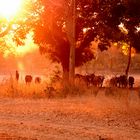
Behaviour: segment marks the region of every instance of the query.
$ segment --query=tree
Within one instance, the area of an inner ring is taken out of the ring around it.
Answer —
[[[0,21],[0,37],[2,37],[8,34],[9,31],[11,27],[11,23],[9,21],[9,23],[3,18],[1,18]]]
[[[25,39],[27,34],[29,33],[30,29],[26,27],[26,32],[23,32],[23,30],[21,30],[23,23],[28,20],[27,19],[27,13],[25,13],[25,9],[27,9],[26,4],[27,3],[23,4],[23,10],[22,8],[18,11],[18,15],[17,13],[11,13],[11,15],[9,16],[6,14],[5,15],[1,14],[0,15],[0,36],[1,42],[0,42],[3,47],[3,43],[4,44],[6,45],[2,48],[7,47],[6,44],[6,39],[4,37],[8,35],[11,35],[13,40],[14,41],[19,45],[23,44],[25,42],[21,39]],[[6,2],[3,6],[6,6]],[[31,0],[26,0],[29,1]],[[2,9],[5,10],[7,9]],[[20,38],[19,36],[20,33]],[[8,17],[6,17],[7,15]],[[28,23],[26,22],[26,24]]]
[[[127,76],[129,70],[131,59],[131,49],[132,47],[136,48],[137,51],[140,51],[140,45],[139,47],[140,39],[140,31],[139,33],[138,28],[140,25],[140,2],[137,0],[123,0],[125,1],[117,0],[103,0],[105,1],[99,0],[98,3],[98,7],[96,13],[98,15],[95,21],[91,22],[94,28],[93,32],[97,31],[98,32],[98,36],[101,42],[98,47],[102,50],[108,49],[107,48],[107,46],[110,46],[110,42],[116,42],[121,41],[129,43],[130,46],[129,51],[128,60],[128,64],[125,73]],[[125,32],[121,32],[123,31],[119,29],[119,25],[123,24],[123,30],[124,28]],[[96,24],[95,26],[93,23],[93,22]]]
[[[75,65],[79,66],[88,61],[94,58],[94,54],[90,48],[90,43],[93,41],[100,40],[99,49],[102,51],[106,49],[110,46],[110,42],[124,41],[128,42],[134,47],[138,50],[140,50],[136,42],[139,42],[139,32],[135,33],[136,31],[136,27],[139,27],[139,5],[137,5],[138,1],[136,0],[134,4],[132,4],[134,0],[76,0],[76,33],[75,37],[76,43]],[[64,76],[68,77],[69,67],[70,43],[67,33],[67,29],[68,27],[66,23],[69,17],[70,4],[71,0],[58,0],[57,2],[53,0],[36,0],[31,2],[27,3],[26,16],[22,22],[22,26],[18,27],[15,31],[15,35],[19,41],[23,40],[19,37],[24,38],[28,31],[31,30],[34,32],[34,39],[36,43],[40,46],[40,52],[43,54],[49,54],[50,58],[54,61],[60,62],[63,68]],[[119,24],[123,23],[128,32],[129,33],[125,34],[119,29]],[[136,11],[136,16],[132,13]],[[135,11],[133,10],[138,9]]]
[[[75,55],[76,41],[75,36],[76,38],[76,31],[75,33],[76,29],[75,31],[76,21],[76,2],[77,1],[73,0],[71,2],[71,3],[69,10],[70,10],[69,14],[70,12],[69,16],[66,21],[66,33],[68,37],[70,44],[69,64],[69,81],[72,86],[74,82],[75,72]]]
[[[38,0],[39,1],[34,1],[34,2],[30,7],[28,13],[29,13],[28,18],[29,20],[22,24],[22,28],[19,31],[19,35],[17,31],[16,33],[16,37],[18,34],[20,38],[20,32],[26,33],[29,28],[35,32],[34,38],[35,42],[40,46],[40,52],[43,54],[49,54],[50,58],[54,61],[60,62],[62,66],[64,74],[64,77],[68,77],[69,69],[69,65],[70,45],[70,41],[68,36],[67,31],[70,26],[67,26],[67,20],[69,20],[69,9],[70,1],[59,0],[57,3],[52,1],[48,1]],[[78,46],[77,50],[80,50],[76,53],[79,58],[79,56],[81,57],[83,55],[85,59],[82,60],[86,61],[87,58],[90,59],[88,58],[90,57],[85,58],[87,53],[92,59],[93,55],[92,52],[87,49],[84,50],[84,46],[81,51]],[[77,65],[81,64],[77,61],[76,65],[79,64]],[[63,4],[66,5],[66,8],[63,7]],[[81,32],[82,31],[83,33],[83,30],[79,31]],[[67,13],[64,12],[66,11]],[[81,56],[80,55],[81,52]]]
[[[122,2],[120,2],[113,8],[112,13],[114,16],[113,20],[114,18],[116,21],[120,21],[116,24],[115,22],[112,22],[113,24],[115,23],[115,25],[120,25],[121,23],[124,33],[123,31],[124,35],[122,39],[120,35],[118,39],[124,41],[128,43],[130,47],[129,48],[128,59],[128,63],[127,67],[125,71],[125,74],[128,75],[130,65],[131,61],[131,50],[133,46],[137,51],[140,51],[140,45],[139,47],[140,39],[140,33],[138,29],[140,25],[140,2],[137,0],[125,0]],[[122,31],[121,29],[120,31]]]
[[[140,2],[136,0],[132,1],[133,0],[128,0],[127,5],[127,9],[128,7],[126,14],[124,22],[124,24],[128,31],[128,33],[127,37],[130,42],[129,54],[128,57],[129,55],[128,59],[128,63],[125,73],[127,76],[128,74],[131,61],[131,48],[134,47],[135,47],[139,52],[140,48],[138,44],[139,44],[140,34],[138,31],[138,28],[140,24]],[[128,19],[130,20],[127,20]]]

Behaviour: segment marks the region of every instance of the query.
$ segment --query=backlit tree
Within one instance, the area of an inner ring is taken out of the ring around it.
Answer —
[[[80,0],[76,0],[76,13],[75,17],[76,22],[75,29],[76,50],[75,59],[75,65],[79,66],[90,60],[94,58],[94,55],[90,47],[91,42],[94,41],[101,40],[98,46],[101,51],[106,50],[110,46],[110,42],[124,41],[129,43],[138,50],[140,50],[138,45],[139,39],[139,16],[140,16],[139,9],[139,2],[136,0]],[[63,70],[64,76],[68,76],[69,68],[70,42],[71,44],[69,37],[67,33],[70,29],[68,25],[70,18],[71,0],[28,0],[26,3],[26,8],[24,16],[17,20],[17,24],[15,31],[15,41],[20,43],[25,36],[30,30],[34,32],[34,40],[40,47],[40,51],[42,54],[46,54],[54,61],[61,63]],[[119,29],[119,24],[123,24],[126,29],[128,33],[126,34]],[[17,25],[20,23],[20,26]]]

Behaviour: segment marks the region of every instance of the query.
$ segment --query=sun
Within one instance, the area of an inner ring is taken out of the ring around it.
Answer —
[[[0,0],[0,17],[7,18],[5,19],[10,19],[11,18],[17,14],[21,7],[22,1],[24,0]]]

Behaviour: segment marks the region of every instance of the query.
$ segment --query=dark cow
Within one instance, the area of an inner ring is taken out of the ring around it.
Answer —
[[[129,88],[133,88],[134,82],[134,77],[130,76],[129,76],[128,80],[129,86]]]
[[[88,87],[93,85],[98,87],[102,87],[104,79],[105,79],[104,76],[99,75],[101,76],[97,76],[93,73],[94,74],[84,75],[76,74],[75,77],[76,78],[85,82],[87,86]]]
[[[39,77],[35,77],[35,83],[37,84],[41,83],[41,78]]]
[[[126,88],[128,83],[128,80],[126,75],[119,75],[121,76],[116,76],[111,78],[110,81],[110,86],[117,87],[119,87]]]
[[[96,75],[92,74],[86,75],[76,74],[75,77],[75,79],[81,81],[85,82],[85,83],[87,86],[88,88],[92,83],[93,80],[95,76]]]
[[[26,74],[25,79],[26,84],[31,83],[33,78],[32,77],[31,75],[27,75]]]
[[[103,82],[105,78],[105,77],[100,75],[98,76],[94,76],[94,78],[92,80],[92,85],[99,87],[102,87],[103,86]]]
[[[117,87],[119,86],[119,77],[115,76],[116,77],[112,77],[110,80],[110,86]]]
[[[95,74],[89,74],[91,75],[86,75],[85,77],[85,81],[87,84],[87,86],[93,85],[94,77],[95,79]]]
[[[117,82],[116,77],[112,77],[110,80],[109,86],[110,84],[111,88],[112,86],[115,87],[117,86]]]
[[[120,75],[119,80],[118,78],[119,82],[118,80],[119,84],[119,87],[121,87],[124,88],[122,87],[126,88],[128,83],[127,76],[125,75]]]

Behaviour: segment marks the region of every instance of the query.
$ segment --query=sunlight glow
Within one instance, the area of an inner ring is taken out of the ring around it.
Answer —
[[[87,33],[90,29],[94,29],[94,27],[91,28],[89,27],[85,28],[83,28],[83,34]]]
[[[25,55],[29,53],[31,53],[37,50],[38,50],[38,46],[34,44],[33,37],[33,32],[29,32],[31,33],[27,34],[25,41],[25,45],[24,46],[20,46],[16,47],[15,54],[17,56],[23,57]]]
[[[117,46],[119,44],[116,42],[112,45]]]
[[[20,10],[22,2],[22,0],[0,0],[0,16],[5,18],[8,19],[9,19],[13,16]]]
[[[124,34],[128,34],[128,31],[125,27],[123,23],[120,23],[118,26],[122,33],[123,32]]]
[[[137,31],[136,30],[137,33],[140,32],[140,27],[136,27],[136,29]]]
[[[124,55],[128,55],[129,51],[129,45],[127,44],[123,44],[122,49],[122,51]],[[135,47],[134,49],[132,46],[131,51],[131,57],[134,57],[136,53]]]
[[[24,66],[22,62],[18,62],[17,66],[18,64],[18,70],[23,71],[24,71],[25,67],[24,69]]]
[[[5,41],[6,39],[6,44],[2,44],[2,41],[0,40],[1,45],[0,48],[0,52],[2,52],[4,58],[8,58],[10,56],[14,56],[18,58],[21,58],[28,54],[29,54],[38,50],[38,46],[34,43],[33,36],[34,35],[33,32],[31,32],[26,35],[26,39],[22,42],[24,42],[24,45],[20,46],[16,46],[18,45],[13,41],[12,36],[13,38],[12,34],[10,34],[4,37]]]

